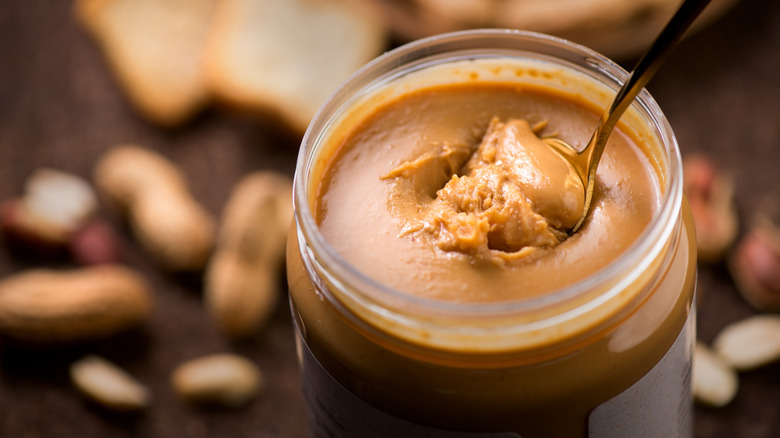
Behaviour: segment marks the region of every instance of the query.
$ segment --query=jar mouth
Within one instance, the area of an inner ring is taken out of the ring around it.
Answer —
[[[681,159],[676,139],[668,122],[657,104],[647,91],[643,89],[630,108],[647,121],[662,147],[661,156],[654,158],[665,173],[661,181],[659,207],[651,222],[623,254],[600,270],[579,281],[544,295],[510,301],[479,303],[451,302],[422,297],[381,284],[354,267],[334,249],[320,231],[310,207],[308,190],[310,173],[316,157],[316,148],[343,113],[361,96],[381,88],[390,81],[430,66],[448,62],[488,57],[499,58],[530,58],[548,62],[583,73],[616,92],[628,76],[627,72],[609,59],[586,47],[558,38],[534,32],[514,30],[491,29],[461,31],[428,37],[405,45],[388,52],[369,63],[355,73],[321,106],[304,135],[295,173],[294,195],[295,215],[298,224],[299,244],[303,247],[308,244],[316,255],[313,263],[328,267],[327,282],[354,295],[370,294],[372,298],[390,298],[397,307],[420,309],[425,312],[456,317],[481,317],[533,312],[556,305],[603,287],[607,279],[618,279],[594,300],[589,300],[585,306],[596,307],[637,279],[626,273],[639,273],[656,258],[649,255],[661,253],[675,230],[675,219],[682,205]],[[387,313],[386,309],[376,307],[378,313]],[[580,306],[576,312],[588,311]]]

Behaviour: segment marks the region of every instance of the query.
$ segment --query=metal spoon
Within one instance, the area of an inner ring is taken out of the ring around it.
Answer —
[[[711,0],[685,0],[637,64],[622,87],[618,92],[611,105],[602,115],[587,145],[582,151],[578,151],[562,140],[555,138],[545,138],[544,141],[552,147],[570,163],[582,181],[585,188],[585,202],[581,218],[569,233],[573,234],[578,230],[584,221],[590,208],[594,189],[595,174],[606,143],[615,125],[637,95],[649,81],[677,44],[685,32]]]

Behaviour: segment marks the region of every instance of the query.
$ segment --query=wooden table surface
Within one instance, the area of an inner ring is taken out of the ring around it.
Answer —
[[[31,351],[0,344],[0,437],[23,438],[60,437],[305,437],[305,418],[297,371],[292,328],[286,301],[282,300],[269,327],[252,340],[231,344],[214,329],[202,307],[199,284],[162,274],[135,245],[126,229],[119,227],[127,263],[147,274],[153,286],[157,306],[147,327],[103,343],[52,350]],[[159,151],[183,165],[194,192],[208,209],[218,214],[231,187],[244,173],[267,167],[293,173],[298,140],[276,131],[269,123],[211,108],[180,129],[164,130],[138,118],[121,93],[95,45],[73,19],[70,2],[6,0],[0,8],[0,200],[18,196],[29,173],[41,167],[53,167],[89,177],[96,157],[113,144],[136,143]],[[736,177],[737,202],[744,228],[761,213],[780,221],[780,25],[780,2],[742,1],[726,17],[685,41],[648,87],[671,121],[684,154],[704,152]],[[199,410],[181,404],[169,388],[169,374],[176,364],[199,355],[233,350],[258,362],[266,377],[266,390],[256,402],[240,411]],[[780,363],[741,375],[740,392],[734,402],[722,409],[695,408],[696,437],[780,437]],[[112,416],[83,401],[68,383],[68,364],[88,353],[98,353],[121,364],[151,388],[154,398],[152,407],[141,415]],[[738,295],[724,266],[716,265],[699,268],[699,289],[704,298],[699,313],[699,338],[709,342],[725,324],[755,313]],[[33,261],[19,259],[0,249],[0,277],[37,264]]]

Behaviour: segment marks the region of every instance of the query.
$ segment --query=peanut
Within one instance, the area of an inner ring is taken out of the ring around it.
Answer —
[[[93,401],[107,408],[120,412],[125,412],[143,409],[149,404],[150,398],[148,390],[129,374],[118,366],[98,356],[88,356],[70,365],[70,372],[71,381],[80,392]]]
[[[255,332],[271,315],[278,299],[278,276],[284,257],[287,231],[292,217],[292,183],[288,176],[269,171],[255,172],[241,180],[235,188],[226,205],[218,238],[217,249],[207,269],[205,277],[205,292],[206,306],[220,330],[231,337],[243,337]]]
[[[183,399],[195,404],[210,405],[237,408],[245,405],[255,398],[261,389],[263,382],[262,374],[255,364],[247,359],[233,354],[218,354],[195,359],[184,363],[175,369],[172,375],[172,385],[176,393]]]
[[[146,281],[137,273],[127,268],[115,265],[101,265],[72,271],[58,271],[42,269],[32,270],[10,276],[0,282],[0,334],[23,341],[38,343],[75,342],[106,337],[138,325],[150,315],[151,298]]]
[[[97,200],[93,190],[87,181],[75,175],[52,169],[41,169],[36,171],[27,179],[23,196],[4,203],[0,217],[0,227],[13,244],[31,254],[45,256],[56,253],[69,242],[73,235],[97,211]]]
[[[694,351],[692,378],[692,389],[695,399],[704,404],[714,407],[722,407],[731,402],[737,394],[739,383],[737,373],[707,346],[698,341]]]
[[[97,189],[119,210],[127,215],[134,233],[141,244],[152,257],[165,268],[177,271],[189,271],[203,269],[214,245],[214,218],[192,197],[183,174],[175,165],[162,156],[150,150],[135,146],[120,146],[109,151],[99,161],[94,172]]]
[[[52,169],[40,169],[32,174],[27,182],[24,201],[30,213],[51,225],[62,230],[64,234],[72,232],[80,227],[82,223],[97,210],[97,200],[93,190],[89,183],[78,176]]]
[[[738,221],[737,212],[734,201],[734,185],[732,179],[721,172],[709,158],[697,155],[687,156],[684,162],[684,189],[689,201],[695,224],[698,257],[701,262],[714,262],[720,260],[732,246],[738,234]]]
[[[69,247],[71,253],[76,262],[85,266],[101,264],[110,264],[117,263],[122,259],[118,238],[112,228],[105,222],[97,220],[92,220],[81,228],[73,237],[70,242]]]
[[[780,232],[775,225],[767,220],[762,220],[742,238],[729,258],[729,268],[738,290],[744,299],[755,308],[761,311],[780,311]]]
[[[21,198],[4,201],[0,207],[0,229],[4,236],[4,240],[8,247],[20,255],[24,255],[36,259],[44,259],[57,258],[63,254],[66,238],[59,232],[55,232],[39,224],[41,222],[29,214]]]
[[[780,316],[767,314],[753,316],[726,326],[718,335],[713,342],[714,349],[719,356],[738,371],[754,369],[776,361],[780,360]]]

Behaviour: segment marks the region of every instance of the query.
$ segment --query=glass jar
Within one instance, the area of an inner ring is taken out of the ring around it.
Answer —
[[[295,176],[295,222],[288,240],[288,278],[304,391],[314,437],[688,437],[692,435],[691,362],[695,333],[694,296],[696,263],[692,221],[682,191],[681,162],[676,140],[665,117],[649,94],[644,90],[621,119],[621,129],[633,131],[654,170],[660,194],[657,212],[640,236],[613,262],[574,283],[536,297],[498,303],[456,303],[418,297],[377,282],[347,262],[322,235],[312,212],[330,145],[338,127],[357,123],[366,113],[385,100],[429,86],[470,79],[510,81],[547,86],[575,94],[599,108],[606,107],[628,74],[618,66],[592,50],[556,38],[522,31],[480,30],[441,35],[411,43],[381,56],[355,74],[323,105],[304,137]]]

